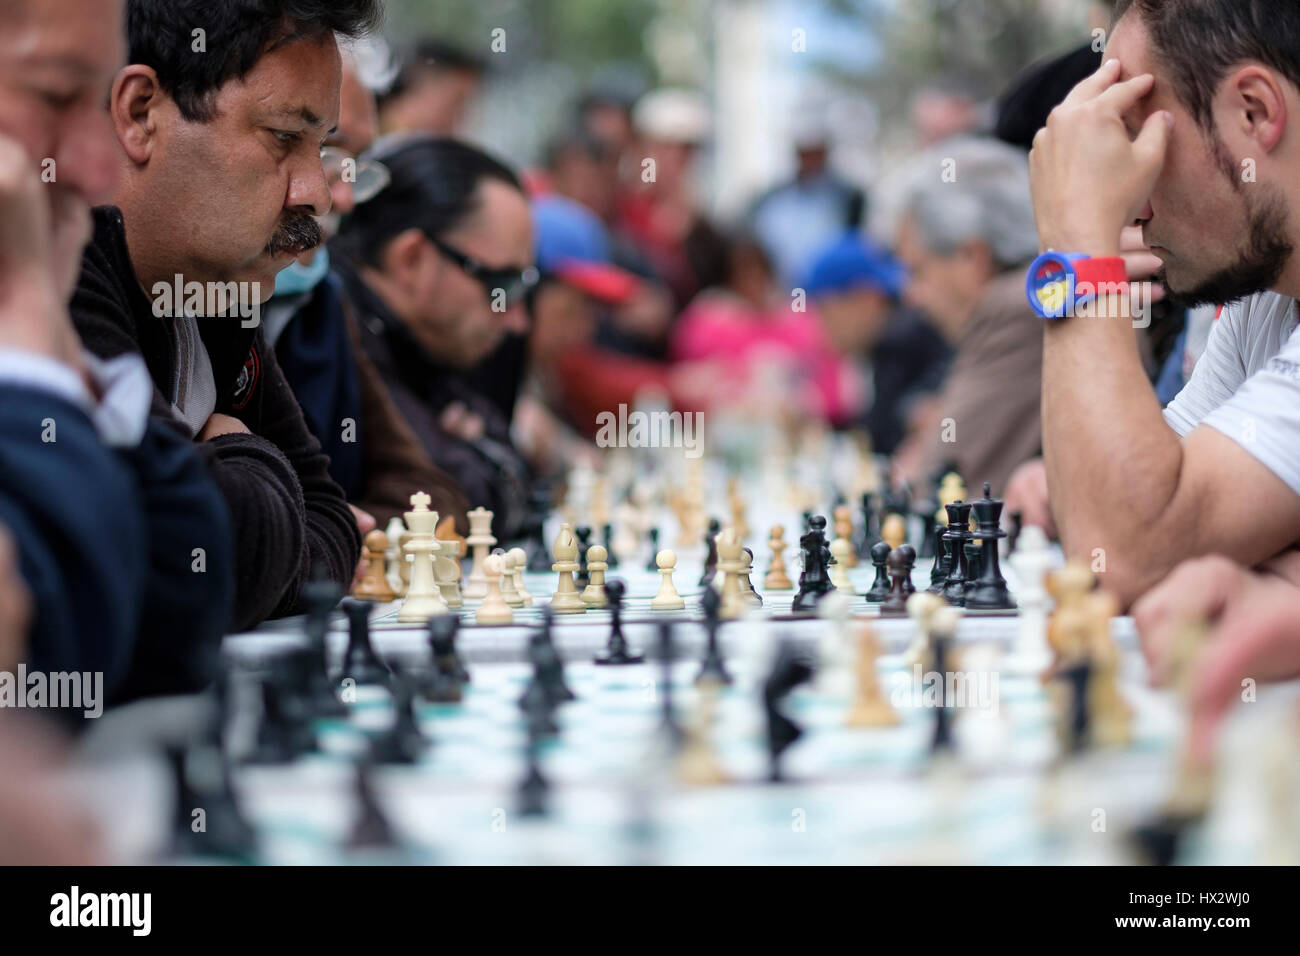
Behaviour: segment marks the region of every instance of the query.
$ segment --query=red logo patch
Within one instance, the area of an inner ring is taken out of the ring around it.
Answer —
[[[260,376],[260,357],[255,346],[250,348],[250,352],[238,377],[232,399],[232,405],[235,410],[242,410],[250,401]]]

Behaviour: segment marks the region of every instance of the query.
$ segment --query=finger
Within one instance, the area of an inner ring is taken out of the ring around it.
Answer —
[[[1300,630],[1289,605],[1279,612],[1246,611],[1244,618],[1234,615],[1231,623],[1226,616],[1216,639],[1207,647],[1193,677],[1192,698],[1191,745],[1195,756],[1207,758],[1213,753],[1217,732],[1224,716],[1241,695],[1243,681],[1249,678],[1262,681],[1287,679],[1300,673]]]
[[[1124,228],[1121,233],[1120,249],[1124,253],[1150,250],[1145,242],[1143,228],[1135,224]]]
[[[1147,252],[1128,252],[1123,255],[1127,275],[1130,280],[1139,280],[1151,277],[1159,272],[1163,265],[1162,261],[1156,256]]]
[[[1118,116],[1125,114],[1150,93],[1154,83],[1154,75],[1146,73],[1112,85],[1096,97],[1096,103],[1108,111],[1112,111]]]
[[[1163,684],[1168,677],[1169,650],[1185,620],[1198,617],[1214,620],[1222,613],[1230,592],[1240,581],[1240,569],[1223,559],[1207,558],[1183,563],[1163,582],[1138,601],[1133,608],[1133,615],[1138,628],[1141,647],[1147,662],[1152,684]]]
[[[1117,59],[1112,58],[1105,61],[1095,73],[1081,81],[1073,88],[1062,103],[1062,107],[1070,107],[1094,99],[1114,83],[1120,74],[1120,65]]]
[[[1166,111],[1160,111],[1148,117],[1134,143],[1134,156],[1138,167],[1153,176],[1163,167],[1168,148],[1169,139],[1174,123],[1173,114]]]

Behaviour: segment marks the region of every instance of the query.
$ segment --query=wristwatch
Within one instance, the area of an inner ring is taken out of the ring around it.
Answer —
[[[1120,257],[1091,257],[1083,253],[1070,254],[1049,250],[1038,257],[1030,266],[1026,286],[1027,298],[1034,311],[1044,319],[1057,320],[1075,315],[1078,307],[1094,300],[1099,292],[1116,293],[1127,286],[1128,280],[1124,260]]]

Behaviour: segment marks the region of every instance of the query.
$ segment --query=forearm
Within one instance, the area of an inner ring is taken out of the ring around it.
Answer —
[[[1126,317],[1075,317],[1050,325],[1044,337],[1043,441],[1053,512],[1067,556],[1092,563],[1097,548],[1103,549],[1108,570],[1140,575],[1160,550],[1176,556],[1180,527],[1169,510],[1178,490],[1183,458],[1181,441],[1165,422],[1141,366],[1130,322]]]

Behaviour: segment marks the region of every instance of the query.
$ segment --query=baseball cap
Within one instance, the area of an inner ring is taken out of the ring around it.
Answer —
[[[905,270],[890,254],[877,247],[854,230],[838,239],[816,256],[805,280],[804,287],[809,296],[847,292],[858,287],[874,287],[894,298],[900,297],[905,281]]]
[[[585,207],[574,201],[559,196],[544,196],[533,201],[536,265],[543,275],[556,278],[602,301],[614,304],[624,303],[634,295],[640,283],[639,276],[610,263],[609,235],[599,219]]]

